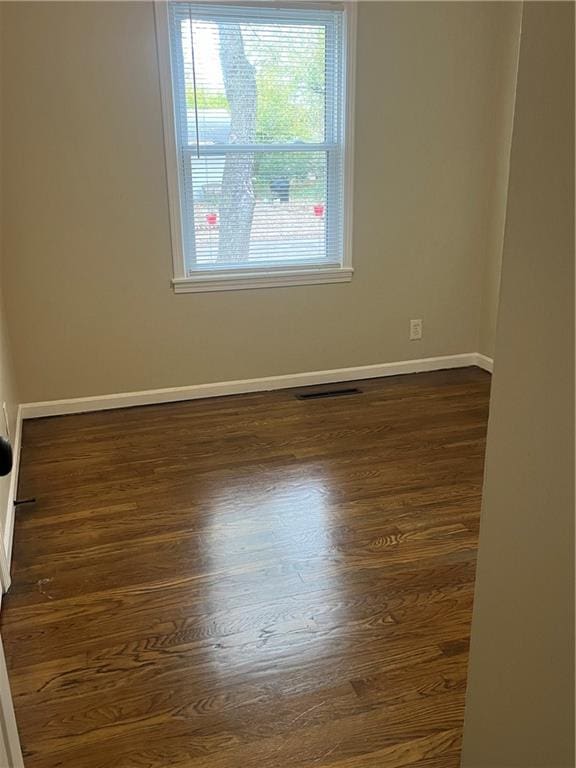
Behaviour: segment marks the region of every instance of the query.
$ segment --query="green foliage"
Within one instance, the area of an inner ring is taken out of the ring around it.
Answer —
[[[201,90],[197,90],[197,101],[199,109],[228,109],[228,102],[224,93],[207,92]],[[194,91],[190,85],[186,90],[186,98],[187,108],[190,110],[194,110],[195,106]]]
[[[257,88],[256,141],[260,143],[321,143],[324,138],[325,59],[325,37],[323,28],[317,28],[309,34],[305,55],[297,55],[286,46],[269,45],[252,30],[243,28],[243,36],[246,55],[255,68]],[[267,196],[271,179],[289,178],[291,199],[324,199],[325,157],[324,153],[300,153],[256,154],[254,172],[256,193],[259,198]],[[196,96],[198,109],[230,109],[225,93],[198,89]],[[194,91],[190,87],[186,92],[187,109],[195,109]]]
[[[323,141],[324,125],[324,53],[325,47],[323,30],[318,30],[318,34],[313,39],[315,44],[307,48],[306,55],[298,57],[290,50],[262,46],[258,47],[257,76],[258,97],[256,126],[257,140],[261,142],[279,143],[318,142]],[[283,155],[283,168],[280,174],[277,161],[273,156],[262,156],[257,163],[257,177],[265,181],[284,175],[292,180],[321,175],[323,158],[316,154],[300,153]]]
[[[258,98],[256,128],[258,140],[268,142],[298,141],[309,142],[318,142],[323,140],[323,71],[322,78],[317,74],[317,67],[307,66],[307,61],[302,65],[285,70],[281,62],[275,61],[263,65],[257,70]]]
[[[326,200],[325,187],[321,179],[311,180],[306,179],[302,180],[292,177],[290,183],[290,202],[300,201],[305,202],[321,202]],[[266,200],[270,200],[271,194],[269,180],[260,175],[256,177],[254,184],[254,191],[256,199],[260,201]]]

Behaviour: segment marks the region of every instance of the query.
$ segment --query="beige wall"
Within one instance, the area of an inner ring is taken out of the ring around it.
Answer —
[[[511,36],[509,30],[505,25],[494,32],[502,36],[502,42],[494,47],[502,58],[494,63],[499,73],[498,80],[494,87],[496,103],[500,106],[492,113],[496,159],[492,169],[492,184],[489,200],[490,207],[489,218],[490,223],[481,284],[481,302],[479,324],[478,351],[490,358],[494,358],[494,351],[499,299],[503,241],[508,187],[509,167],[518,61],[522,4],[518,1],[510,11],[513,15],[515,34]]]
[[[16,423],[16,416],[18,400],[15,382],[15,376],[8,331],[5,308],[5,284],[2,255],[0,252],[0,409],[3,402],[6,402],[8,414],[10,434],[14,438]],[[0,525],[3,530],[7,506],[10,476],[0,477]],[[0,410],[0,434],[6,437],[6,427],[3,414]],[[2,29],[3,19],[2,8],[0,5],[0,33]],[[0,132],[2,123],[1,94],[0,95]],[[4,223],[0,215],[0,235]],[[0,170],[2,165],[2,157],[0,153]],[[2,191],[0,186],[0,199]]]
[[[574,5],[566,3],[528,3],[524,8],[502,276],[502,291],[497,335],[474,617],[463,757],[464,768],[574,768],[573,638],[574,626],[574,410]]]
[[[500,167],[499,125],[513,106],[503,96],[502,69],[517,36],[517,7],[508,3],[363,3],[359,10],[354,259],[356,272],[351,284],[174,296],[170,287],[171,259],[153,9],[150,3],[6,3],[4,41],[5,97],[5,157],[4,244],[19,377],[25,402],[351,366],[478,350],[484,264],[494,246],[494,178]],[[424,318],[424,340],[408,342],[408,320],[414,316]]]

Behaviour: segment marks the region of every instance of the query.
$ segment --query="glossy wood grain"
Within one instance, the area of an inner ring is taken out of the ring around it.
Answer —
[[[19,509],[16,526],[12,589],[3,602],[1,623],[27,768],[394,768],[402,766],[457,768],[459,761],[490,378],[476,368],[359,382],[360,395],[303,402],[287,391],[37,420],[25,423],[20,496],[37,496],[37,505]]]

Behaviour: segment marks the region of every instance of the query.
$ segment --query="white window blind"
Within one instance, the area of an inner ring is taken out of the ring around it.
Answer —
[[[175,276],[184,280],[222,274],[249,277],[264,273],[342,269],[345,260],[346,68],[345,22],[344,9],[290,8],[173,2],[168,4],[168,21],[174,138],[178,175],[178,200],[182,257],[181,273]]]

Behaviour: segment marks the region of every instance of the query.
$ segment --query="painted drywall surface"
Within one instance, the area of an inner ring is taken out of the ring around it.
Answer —
[[[479,325],[478,351],[490,358],[494,358],[494,352],[499,296],[509,169],[518,58],[522,4],[518,1],[510,10],[514,15],[514,26],[515,34],[511,35],[509,29],[505,26],[494,29],[494,36],[503,36],[502,43],[494,45],[494,54],[502,57],[499,61],[495,61],[496,81],[493,87],[499,107],[494,110],[492,114],[494,135],[495,161],[493,165],[492,188],[488,199],[490,207],[488,218],[490,224],[488,245],[485,250],[485,261],[482,279],[482,296]]]
[[[501,294],[486,462],[486,470],[462,763],[465,768],[573,768],[574,764],[574,610],[574,421],[573,400],[574,370],[574,5],[569,3],[531,2],[524,5],[503,262]]]
[[[8,417],[8,426],[12,439],[15,435],[17,407],[18,402],[15,381],[15,376],[8,331],[5,308],[5,283],[2,258],[0,252],[0,406],[6,401]],[[0,477],[0,525],[3,532],[7,506],[10,481],[10,476]],[[0,434],[6,436],[7,429],[2,411],[0,409]],[[0,32],[2,29],[3,19],[2,4],[0,4]],[[2,124],[2,106],[0,97],[0,132]],[[4,223],[0,214],[0,233]],[[2,164],[2,156],[0,152],[0,169]],[[0,184],[0,198],[3,191]]]
[[[493,86],[500,76],[498,65],[516,32],[515,8],[509,3],[364,3],[359,6],[356,128],[354,254],[355,277],[350,284],[299,287],[175,296],[170,288],[171,256],[153,7],[151,3],[16,3],[5,4],[4,183],[10,194],[4,201],[4,246],[8,269],[10,318],[14,320],[18,372],[26,402],[300,372],[473,351],[477,350],[482,277],[493,224],[490,200],[497,161],[493,112],[502,108],[500,92]],[[424,339],[408,342],[409,318],[424,318]]]

